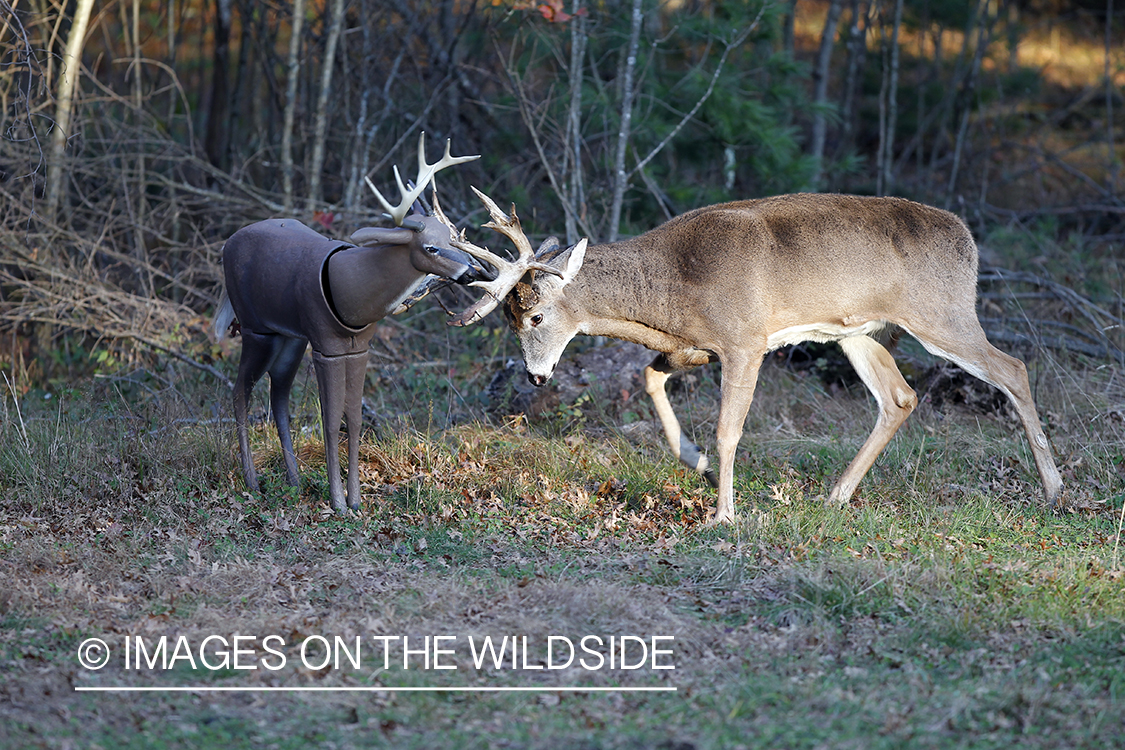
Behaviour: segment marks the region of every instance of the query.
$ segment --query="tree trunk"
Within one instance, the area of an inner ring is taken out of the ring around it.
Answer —
[[[886,36],[886,24],[882,6],[878,11],[878,24],[880,36],[880,87],[877,100],[878,108],[878,118],[877,125],[878,141],[876,153],[876,164],[875,174],[876,180],[875,195],[883,196],[883,178],[884,168],[887,116],[887,96],[889,65],[889,53]]]
[[[370,65],[364,65],[364,92],[361,97],[360,116],[355,129],[355,139],[356,145],[352,160],[351,175],[346,189],[345,210],[350,217],[355,218],[360,212],[360,196],[368,193],[367,188],[363,184],[363,176],[370,176],[371,155],[376,136],[383,123],[390,117],[394,104],[391,93],[399,78],[400,70],[410,51],[409,44],[403,42],[400,46],[389,70],[373,72]],[[364,24],[363,31],[365,60],[374,59],[379,42],[369,24]],[[420,22],[416,18],[410,25],[404,39],[413,37]],[[382,100],[383,104],[379,112],[371,115],[376,103],[371,100],[377,96]],[[382,81],[382,90],[376,89],[374,80],[377,76]]]
[[[608,241],[613,243],[617,239],[628,178],[625,169],[625,160],[631,128],[632,111],[634,96],[634,80],[642,21],[642,0],[632,0],[631,29],[628,51],[625,63],[622,87],[621,116],[618,132],[614,171],[614,187],[608,236]]]
[[[814,87],[814,118],[812,132],[812,153],[815,163],[815,171],[812,178],[813,187],[818,189],[822,181],[824,148],[826,139],[827,123],[825,108],[827,104],[827,94],[830,75],[829,68],[837,30],[842,8],[842,0],[831,0],[822,35],[816,66],[813,73]]]
[[[307,210],[311,212],[321,201],[321,174],[325,156],[329,97],[333,73],[336,49],[342,32],[344,16],[344,0],[331,0],[330,23],[322,65],[320,84],[315,120],[313,149],[310,167]]]
[[[46,192],[46,216],[51,220],[55,219],[60,203],[66,166],[63,160],[73,117],[74,97],[80,73],[82,51],[94,0],[78,0],[63,56],[56,89],[55,123],[51,141]]]
[[[919,178],[922,174],[924,167],[924,156],[923,139],[925,128],[924,124],[927,116],[925,94],[927,86],[927,80],[919,75],[918,83],[916,89],[916,128],[913,146],[916,150],[916,173]],[[931,11],[930,0],[925,0],[922,12],[919,33],[920,55],[925,57],[925,51],[924,47],[927,33],[931,31]],[[940,45],[938,37],[934,36],[934,57],[937,58],[940,54]],[[908,154],[903,155],[904,160]]]
[[[880,103],[881,113],[885,101],[886,111],[886,120],[880,144],[880,162],[881,170],[878,176],[877,195],[885,195],[893,190],[894,143],[897,124],[897,94],[899,71],[899,39],[903,9],[903,0],[896,0],[892,24],[892,33],[889,48],[889,68],[885,77],[886,84],[884,102]]]
[[[357,118],[351,140],[350,154],[348,158],[349,174],[345,182],[343,202],[344,212],[349,219],[354,221],[358,214],[361,177],[365,172],[361,170],[361,165],[365,165],[367,154],[367,140],[365,136],[368,129],[369,112],[372,106],[371,100],[376,91],[372,67],[368,61],[372,59],[374,54],[373,31],[368,24],[363,24],[360,29],[362,39],[359,72],[359,86],[360,94]],[[361,0],[359,11],[360,17],[364,17],[367,5]]]
[[[935,173],[944,155],[943,148],[949,143],[955,143],[956,137],[947,130],[948,125],[959,121],[960,110],[956,106],[967,101],[966,92],[972,83],[970,79],[975,58],[973,36],[980,26],[981,14],[987,6],[988,0],[979,0],[973,6],[963,34],[962,50],[958,54],[954,74],[950,82],[945,86],[946,92],[935,114],[938,131],[930,136],[933,147],[930,157],[930,172]],[[935,60],[935,75],[941,80],[942,72],[940,60]]]
[[[240,3],[239,10],[241,26],[238,56],[234,84],[229,101],[227,126],[228,138],[234,137],[239,121],[246,122],[249,118],[249,108],[253,106],[257,97],[256,74],[251,64],[251,52],[253,48],[252,31],[254,23],[252,8],[248,14]],[[234,158],[234,145],[228,145],[228,160]],[[258,138],[264,138],[264,133],[257,133]],[[243,144],[250,138],[244,138]]]
[[[584,197],[584,184],[582,167],[581,144],[583,66],[587,40],[586,28],[582,14],[584,0],[574,0],[572,8],[570,61],[568,70],[570,97],[568,115],[566,123],[566,138],[563,183],[568,184],[567,199],[573,210],[565,212],[566,244],[571,245],[579,240],[578,217],[583,211]],[[565,174],[568,167],[569,175]]]
[[[1116,198],[1117,190],[1116,179],[1119,167],[1116,155],[1114,132],[1114,118],[1113,99],[1115,95],[1114,84],[1114,73],[1112,65],[1112,33],[1114,5],[1113,0],[1107,0],[1106,9],[1105,48],[1105,87],[1106,117],[1108,189],[1111,196]]]
[[[794,59],[795,53],[795,20],[797,0],[788,0],[786,11],[782,20],[782,51],[790,60]],[[831,0],[835,4],[839,0]]]
[[[147,163],[143,145],[138,145],[136,160],[136,204],[133,209],[134,241],[134,252],[141,268],[149,266],[145,237],[145,227],[147,215]],[[132,32],[133,60],[131,73],[133,77],[133,105],[132,120],[139,131],[142,126],[144,101],[143,94],[142,60],[140,40],[140,0],[132,0]],[[137,272],[148,296],[154,296],[154,282],[151,272],[145,276],[138,267]]]
[[[945,198],[944,208],[951,208],[956,189],[975,92],[976,83],[984,53],[991,41],[992,24],[987,15],[989,6],[987,0],[982,0],[978,6],[975,21],[975,29],[977,36],[973,59],[961,93],[960,123],[954,145],[953,160]]]
[[[283,204],[285,212],[291,212],[294,204],[293,185],[294,168],[292,153],[293,133],[296,111],[300,66],[299,58],[305,8],[304,0],[294,0],[290,42],[287,63],[287,93],[285,106],[280,160],[282,169],[283,193]]]
[[[841,128],[839,142],[835,151],[837,158],[846,154],[854,144],[854,135],[856,100],[865,59],[867,20],[869,6],[858,0],[852,0],[850,12],[851,16],[848,33],[846,70],[844,84],[844,97],[841,109]]]
[[[171,70],[176,70],[177,57],[176,0],[167,0],[166,33],[167,56],[165,61]],[[168,97],[168,103],[165,118],[167,126],[171,131],[177,110],[178,98],[174,95]]]
[[[228,115],[230,100],[230,57],[229,46],[232,17],[232,0],[215,0],[213,67],[207,125],[204,146],[209,161],[219,169],[226,170],[229,166],[228,152],[230,143],[228,125]]]
[[[931,182],[937,165],[941,137],[944,127],[944,110],[946,105],[944,99],[938,103],[930,117],[936,124],[935,132],[931,134],[930,139],[933,144],[930,154],[930,161],[926,179]],[[943,29],[939,26],[935,32],[935,47],[933,64],[931,68],[931,80],[940,80],[943,50],[945,37]],[[924,142],[920,142],[918,148],[924,152]]]

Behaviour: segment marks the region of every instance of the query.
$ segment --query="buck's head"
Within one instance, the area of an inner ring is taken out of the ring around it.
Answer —
[[[566,298],[567,287],[581,267],[588,240],[582,239],[578,244],[560,251],[556,240],[548,247],[546,242],[535,255],[537,261],[555,270],[554,272],[530,271],[517,283],[505,300],[504,309],[510,327],[519,339],[529,381],[536,386],[542,386],[549,380],[567,344],[579,332],[580,324],[577,312]]]
[[[547,238],[537,252],[533,251],[529,240],[523,232],[513,206],[509,217],[487,196],[473,188],[490,213],[491,220],[484,225],[511,239],[517,248],[518,257],[511,261],[464,240],[463,236],[454,242],[454,246],[467,252],[496,271],[491,279],[475,281],[468,285],[484,289],[485,295],[475,304],[449,321],[451,325],[465,326],[480,320],[506,298],[505,311],[511,327],[519,337],[529,380],[538,387],[545,384],[550,377],[566,345],[579,330],[578,314],[566,301],[565,290],[582,266],[587,244],[585,237],[573,246],[560,251],[557,238]]]
[[[419,140],[417,180],[404,184],[396,164],[393,171],[402,198],[397,206],[390,203],[368,178],[364,179],[386,211],[385,216],[397,225],[392,228],[369,227],[358,230],[350,238],[358,245],[392,245],[403,246],[409,251],[411,264],[419,271],[443,277],[463,284],[475,281],[495,279],[495,274],[471,255],[453,246],[458,234],[456,227],[443,213],[438,202],[435,188],[432,213],[428,213],[422,203],[421,196],[438,171],[454,165],[478,159],[480,155],[455,157],[450,156],[450,144],[447,139],[444,156],[433,165],[426,162],[423,132]]]

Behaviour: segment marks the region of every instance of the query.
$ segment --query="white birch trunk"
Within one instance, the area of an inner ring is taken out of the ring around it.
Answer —
[[[574,0],[572,9],[570,62],[569,77],[570,100],[566,128],[566,139],[565,152],[569,175],[563,174],[563,184],[569,183],[567,199],[573,209],[565,215],[566,241],[570,246],[579,240],[578,216],[582,213],[584,186],[581,155],[581,116],[583,73],[583,63],[587,40],[584,20],[581,15],[584,0]]]
[[[842,0],[831,0],[822,35],[814,76],[815,85],[814,96],[815,111],[812,132],[812,154],[815,161],[815,171],[812,181],[814,186],[818,188],[822,180],[824,151],[827,132],[827,118],[823,108],[826,104],[829,80],[829,69],[842,7]]]
[[[283,187],[283,205],[286,212],[291,212],[294,204],[293,187],[293,176],[294,168],[292,154],[292,145],[296,108],[300,62],[299,57],[305,8],[305,0],[294,0],[293,9],[293,18],[287,64],[287,97],[284,114],[280,162],[281,160]]]
[[[344,0],[331,0],[330,23],[322,66],[320,85],[315,120],[313,149],[310,168],[307,210],[311,212],[321,201],[321,174],[325,157],[327,130],[327,116],[336,49],[342,32],[344,16]]]
[[[632,9],[632,26],[622,85],[621,120],[618,134],[614,174],[614,189],[608,236],[608,241],[613,242],[617,240],[623,205],[624,195],[627,188],[628,178],[625,169],[625,160],[631,128],[631,121],[634,96],[634,78],[638,53],[642,19],[642,0],[633,0]]]
[[[78,0],[63,56],[57,83],[56,94],[55,120],[50,146],[46,192],[46,215],[51,221],[55,218],[61,199],[65,170],[64,157],[67,140],[71,133],[71,123],[73,118],[74,96],[80,74],[82,50],[94,0]]]

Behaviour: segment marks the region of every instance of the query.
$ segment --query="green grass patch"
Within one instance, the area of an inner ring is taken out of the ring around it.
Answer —
[[[20,406],[20,416],[0,425],[0,561],[10,582],[0,594],[0,715],[8,731],[0,746],[209,747],[693,747],[1112,747],[1125,741],[1118,705],[1125,684],[1125,550],[1121,550],[1120,427],[1110,420],[1097,436],[1084,427],[1119,397],[1105,374],[1082,374],[1094,399],[1043,404],[1069,495],[1061,510],[1044,508],[1022,435],[1007,416],[921,407],[880,458],[848,508],[828,508],[823,499],[872,426],[874,406],[858,389],[830,393],[816,377],[767,367],[736,463],[737,523],[716,529],[705,525],[714,495],[701,479],[671,459],[645,402],[620,403],[593,395],[571,413],[551,412],[542,419],[454,419],[414,400],[360,438],[363,506],[343,516],[329,512],[315,396],[307,380],[297,382],[294,423],[302,486],[287,487],[272,425],[259,421],[250,432],[264,491],[245,492],[226,408],[207,418],[180,401],[139,389],[131,402],[102,387]],[[125,669],[120,657],[96,672],[77,663],[78,645],[95,636],[119,650],[124,637],[204,639],[273,633],[285,641],[283,670]],[[542,669],[474,665],[468,639],[527,638],[529,665],[546,664],[548,637],[672,636],[674,670]],[[187,686],[387,687],[538,686],[537,693],[78,693],[75,685]],[[375,655],[376,637],[421,637],[454,635],[453,670],[404,669],[397,645],[388,669]],[[363,668],[309,668],[298,660],[300,642],[314,634],[364,642]],[[687,394],[673,396],[696,440],[708,447],[714,427],[715,373],[703,372]],[[573,693],[561,687],[669,686],[673,693]]]

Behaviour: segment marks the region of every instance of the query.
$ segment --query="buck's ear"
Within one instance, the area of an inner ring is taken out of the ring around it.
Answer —
[[[366,246],[372,246],[388,244],[398,245],[409,244],[416,234],[412,229],[400,227],[389,228],[383,227],[366,227],[357,230],[350,236],[350,240],[357,245]]]
[[[550,261],[560,251],[560,243],[557,237],[552,235],[544,239],[539,248],[535,252],[535,260],[546,263]]]
[[[583,263],[588,242],[587,238],[583,238],[579,242],[563,251],[550,261],[549,265],[560,270],[560,282],[564,285],[570,282],[579,271]]]

